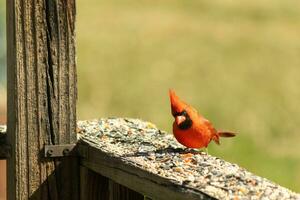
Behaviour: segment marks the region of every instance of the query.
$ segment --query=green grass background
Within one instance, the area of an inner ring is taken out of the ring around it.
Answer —
[[[300,135],[299,131],[300,117],[300,2],[293,0],[254,0],[250,1],[216,0],[159,0],[155,1],[145,0],[77,0],[77,32],[78,82],[79,90],[78,113],[79,119],[86,119],[113,116],[140,118],[154,122],[160,128],[171,132],[172,120],[168,96],[168,88],[174,88],[181,97],[196,108],[218,128],[231,130],[239,133],[235,139],[221,140],[221,147],[214,144],[209,145],[209,153],[235,163],[257,174],[272,180],[295,191],[300,192]]]

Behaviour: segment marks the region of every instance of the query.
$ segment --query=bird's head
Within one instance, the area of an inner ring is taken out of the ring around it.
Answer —
[[[190,128],[190,127],[192,124],[192,119],[191,121],[190,116],[188,113],[188,105],[179,99],[174,90],[170,89],[169,92],[170,99],[171,105],[171,110],[172,114],[175,119],[175,122],[177,126],[181,129],[185,129]]]

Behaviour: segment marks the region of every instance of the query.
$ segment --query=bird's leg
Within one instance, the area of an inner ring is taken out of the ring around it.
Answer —
[[[200,148],[196,149],[198,153],[199,151],[200,154],[205,153],[208,155],[208,148],[206,147],[204,148]]]
[[[207,155],[208,155],[208,147],[206,147],[204,148]]]

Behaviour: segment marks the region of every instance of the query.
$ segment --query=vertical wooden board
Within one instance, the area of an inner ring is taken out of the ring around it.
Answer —
[[[15,97],[15,88],[14,86],[16,82],[15,78],[16,70],[17,69],[13,67],[16,65],[16,61],[15,57],[16,55],[15,48],[16,50],[14,37],[13,35],[14,31],[14,27],[12,23],[14,23],[14,10],[14,6],[11,6],[12,2],[11,0],[10,5],[7,1],[6,6],[6,12],[11,14],[6,17],[7,30],[7,47],[11,47],[7,49],[7,91],[11,91],[7,93],[7,99],[11,100],[7,102],[7,106],[10,106],[11,108],[15,108],[16,104]],[[17,164],[15,151],[17,150],[15,148],[11,150],[11,156],[7,163],[8,167],[7,168],[7,172],[8,176],[7,181],[7,185],[10,187],[7,187],[7,193],[8,198],[14,194],[15,196],[16,187],[15,180],[9,177],[17,173],[17,168],[13,166]],[[7,109],[7,124],[16,124],[15,114],[15,110],[13,109]],[[7,132],[14,133],[16,132],[16,126],[8,126]],[[15,141],[15,134],[10,134],[10,138],[7,138],[8,143],[12,143],[12,141]],[[12,33],[10,36],[8,33]]]
[[[22,23],[23,35],[24,41],[23,45],[25,50],[24,63],[24,78],[25,82],[24,83],[25,93],[23,94],[25,99],[25,109],[23,114],[26,119],[26,129],[27,135],[23,134],[27,137],[27,158],[26,156],[27,162],[24,168],[27,167],[28,173],[28,182],[31,184],[28,188],[28,195],[31,196],[35,191],[39,191],[38,189],[41,183],[40,176],[39,153],[41,146],[38,140],[38,122],[37,114],[38,105],[37,101],[38,95],[36,94],[37,88],[36,79],[37,81],[37,76],[36,47],[36,31],[35,27],[37,23],[35,19],[35,2],[31,2],[31,0],[24,0],[22,3],[24,12],[21,18],[23,22]],[[35,195],[40,198],[40,195]]]
[[[108,178],[105,177],[81,165],[80,170],[80,199],[83,200],[109,200],[109,183]]]
[[[80,200],[82,200],[86,199],[86,197],[88,193],[88,183],[89,185],[88,178],[88,169],[86,167],[80,166]]]
[[[117,183],[110,179],[109,182],[109,200],[144,200],[144,196],[141,194],[128,188]]]
[[[75,0],[7,0],[7,33],[8,99],[8,141],[12,146],[12,156],[8,161],[8,199],[79,199],[79,173],[78,162],[77,158],[47,159],[43,158],[43,145],[48,144],[64,144],[76,142],[76,103],[77,99],[75,55]]]
[[[99,200],[97,199],[106,200],[144,200],[144,196],[143,195],[128,188],[117,183],[112,180],[97,173],[83,166],[80,166],[80,184],[81,182],[80,189],[80,199],[83,200]]]
[[[51,144],[51,133],[55,131],[50,129],[51,123],[50,117],[46,117],[49,111],[53,114],[50,116],[54,116],[55,110],[49,110],[48,105],[49,100],[44,97],[51,96],[49,91],[47,87],[47,79],[49,78],[49,74],[47,72],[49,63],[48,56],[50,53],[49,45],[47,42],[47,31],[49,28],[46,23],[47,15],[46,5],[45,4],[49,1],[39,1],[34,2],[36,3],[34,15],[36,25],[35,28],[35,37],[37,42],[35,51],[36,53],[36,61],[38,64],[36,68],[37,77],[36,79],[37,85],[38,97],[37,101],[38,105],[37,113],[38,117],[38,141],[37,141],[40,146],[40,151],[44,144]],[[35,197],[43,199],[58,199],[58,195],[56,187],[56,179],[52,174],[55,168],[53,162],[49,162],[41,157],[42,166],[40,168],[40,183],[47,183],[41,185],[39,191],[35,191]],[[50,195],[42,195],[47,193]]]

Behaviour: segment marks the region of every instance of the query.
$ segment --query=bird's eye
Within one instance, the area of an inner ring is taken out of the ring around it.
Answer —
[[[186,116],[187,116],[187,113],[184,109],[181,113],[181,115]]]

